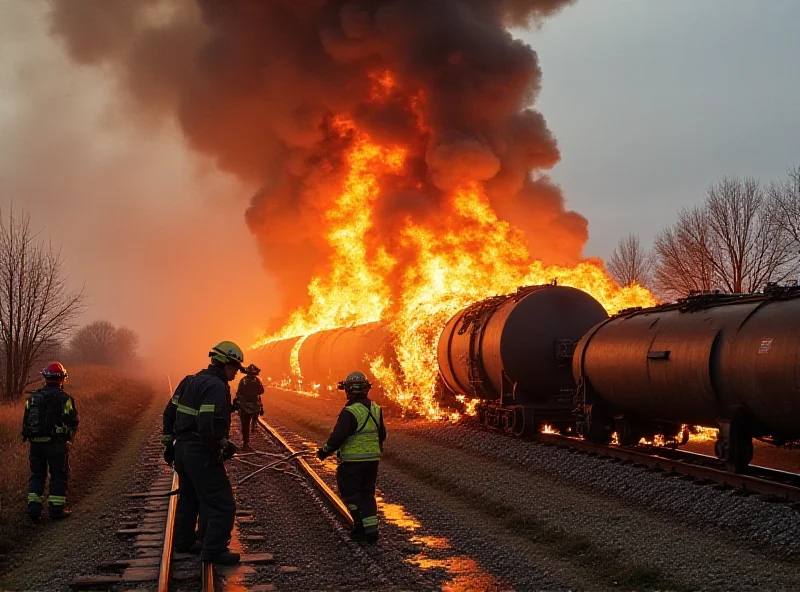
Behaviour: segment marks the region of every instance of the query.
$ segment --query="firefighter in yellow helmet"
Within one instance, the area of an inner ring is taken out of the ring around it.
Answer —
[[[347,401],[326,444],[316,452],[320,461],[336,452],[340,463],[337,469],[337,483],[340,495],[347,506],[355,523],[350,538],[375,543],[378,539],[378,523],[375,490],[379,465],[386,433],[381,408],[367,397],[372,386],[362,372],[353,372],[337,386],[346,393]]]
[[[182,380],[165,409],[162,436],[165,461],[171,465],[173,461],[179,478],[180,495],[177,506],[174,530],[174,548],[179,551],[201,553],[202,560],[224,564],[239,563],[239,554],[231,552],[228,547],[234,522],[236,507],[232,489],[223,463],[235,454],[236,446],[228,440],[232,413],[231,393],[229,383],[243,367],[243,352],[234,342],[224,341],[212,347],[209,353],[210,363],[207,368]],[[198,515],[200,519],[200,540],[196,540],[195,531]]]

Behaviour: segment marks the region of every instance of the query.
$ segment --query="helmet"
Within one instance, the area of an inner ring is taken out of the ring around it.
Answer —
[[[348,396],[356,394],[364,394],[368,393],[372,386],[362,372],[356,371],[349,374],[344,381],[338,383],[338,390],[344,390]]]
[[[45,367],[41,372],[46,382],[47,381],[54,381],[63,382],[68,376],[67,370],[60,362],[52,362]]]
[[[229,364],[236,366],[240,370],[244,370],[243,364],[243,353],[240,347],[233,342],[229,341],[223,341],[214,346],[208,354],[212,361],[217,362],[224,365]]]
[[[250,365],[249,365],[243,370],[246,374],[255,376],[259,375],[261,370],[256,365],[251,363]]]

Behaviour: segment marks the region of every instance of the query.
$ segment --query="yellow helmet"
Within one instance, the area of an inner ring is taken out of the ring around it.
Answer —
[[[231,341],[222,341],[213,347],[208,354],[211,359],[222,364],[231,364],[236,366],[240,370],[244,370],[243,363],[244,359],[242,350],[238,345]]]

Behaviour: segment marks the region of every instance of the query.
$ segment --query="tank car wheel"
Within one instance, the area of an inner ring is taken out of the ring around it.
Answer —
[[[730,421],[720,421],[717,441],[714,448],[716,456],[725,463],[727,471],[735,473],[745,472],[753,457],[753,444],[748,425],[740,411]]]
[[[487,414],[486,409],[480,406],[477,410],[477,419],[478,423],[484,426],[488,426]]]
[[[629,421],[623,420],[617,423],[617,431],[619,444],[623,446],[629,446],[627,447],[637,446],[642,436],[642,430],[638,429],[636,425]]]
[[[614,423],[612,419],[601,415],[588,413],[582,427],[582,434],[586,440],[596,444],[607,444],[611,442],[614,429]]]
[[[714,448],[715,455],[724,462],[727,471],[733,473],[741,473],[745,472],[753,457],[753,450],[752,439],[748,438],[741,438],[735,441],[728,438],[718,438]]]

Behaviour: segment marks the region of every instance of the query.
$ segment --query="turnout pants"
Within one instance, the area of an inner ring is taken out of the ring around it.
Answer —
[[[174,544],[177,549],[184,549],[192,546],[195,541],[195,527],[199,519],[203,559],[210,558],[227,550],[233,528],[236,508],[232,490],[224,465],[217,457],[217,452],[210,450],[208,446],[195,442],[177,441],[175,453],[175,468],[178,474],[180,491],[176,512],[174,530]]]
[[[49,468],[50,478],[50,483],[48,499],[48,509],[50,517],[58,517],[62,515],[66,501],[66,492],[69,472],[68,451],[68,446],[66,442],[56,437],[47,442],[32,442],[30,448],[30,477],[28,499],[28,513],[33,518],[38,518],[41,513],[44,491]]]
[[[354,533],[376,536],[378,531],[377,504],[375,498],[375,490],[378,471],[379,461],[370,461],[366,462],[344,462],[339,465],[336,473],[338,489],[343,501],[347,506],[354,521]]]
[[[247,446],[249,443],[251,428],[255,430],[256,428],[258,413],[251,414],[239,409],[239,415],[241,423],[243,445]]]

